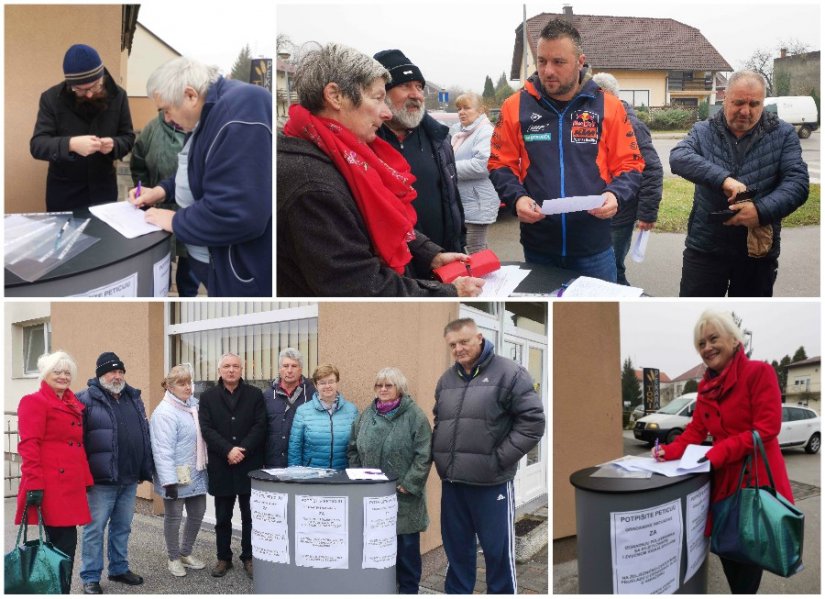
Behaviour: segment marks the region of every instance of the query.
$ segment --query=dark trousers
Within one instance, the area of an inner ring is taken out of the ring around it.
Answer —
[[[483,550],[486,569],[487,594],[514,594],[517,588],[515,563],[514,490],[512,481],[490,486],[480,486],[442,481],[441,519],[442,539],[449,564],[445,584],[445,592],[449,594],[472,594],[476,581],[477,561],[476,536]]]
[[[617,272],[617,283],[623,285],[629,286],[626,275],[625,259],[630,250],[635,223],[631,221],[623,225],[611,225],[611,236],[615,257]]]
[[[203,284],[208,292],[207,284],[210,265],[191,258],[187,258],[185,267],[188,271],[187,275],[193,280],[196,280]],[[197,285],[195,288],[195,295],[197,295]]]
[[[403,534],[397,535],[396,577],[399,594],[418,594],[422,570],[422,564],[420,548],[420,533],[415,533]]]
[[[44,526],[48,541],[52,543],[54,547],[66,554],[70,559],[70,581],[73,571],[73,567],[77,545],[77,528],[74,526],[56,527],[50,526]]]
[[[719,557],[732,594],[756,594],[760,585],[763,571],[760,567],[748,564],[745,564]]]
[[[688,248],[683,252],[683,263],[679,297],[724,297],[726,293],[728,297],[771,297],[778,270],[778,259],[769,257],[761,258],[726,258]]]
[[[218,560],[231,561],[233,554],[231,548],[232,525],[231,521],[235,503],[237,497],[241,514],[242,522],[241,549],[240,559],[244,561],[252,558],[251,525],[250,494],[241,494],[236,496],[214,496],[215,503],[216,521],[215,528]]]

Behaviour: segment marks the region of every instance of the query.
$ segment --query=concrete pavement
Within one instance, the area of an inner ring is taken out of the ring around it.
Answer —
[[[104,594],[252,594],[253,588],[252,581],[247,578],[237,557],[240,547],[240,532],[235,530],[232,546],[236,554],[233,568],[222,578],[215,578],[208,574],[215,561],[215,535],[212,525],[206,525],[201,529],[192,554],[207,563],[207,569],[198,571],[188,570],[185,577],[177,578],[169,574],[163,534],[163,517],[151,515],[148,502],[139,499],[129,543],[129,562],[131,570],[144,577],[144,584],[132,587],[106,580],[105,564],[101,584]],[[517,565],[518,593],[523,594],[547,594],[549,585],[548,562],[548,550],[546,546],[527,562]],[[420,594],[442,594],[447,561],[442,548],[437,548],[422,556],[423,568]],[[4,553],[10,551],[16,541],[17,528],[13,523],[16,506],[16,499],[11,498],[4,501]],[[79,542],[71,593],[82,593],[82,585],[79,578],[80,562],[80,539]],[[485,593],[483,557],[479,553],[479,567],[476,593]],[[531,513],[547,519],[547,501],[530,509]],[[30,527],[29,532],[37,535],[36,528]]]

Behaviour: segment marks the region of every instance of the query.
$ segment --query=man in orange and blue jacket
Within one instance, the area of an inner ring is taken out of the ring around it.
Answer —
[[[644,164],[631,124],[619,99],[604,92],[592,81],[581,82],[586,60],[578,31],[566,21],[557,19],[549,22],[541,32],[537,46],[537,71],[528,79],[523,88],[505,101],[491,142],[490,177],[501,199],[514,209],[521,223],[521,239],[526,261],[571,269],[585,275],[615,282],[617,274],[610,233],[610,220],[616,213],[620,204],[634,198],[640,186]],[[542,201],[558,198],[601,194],[604,200],[601,206],[592,210],[546,216],[539,211]]]

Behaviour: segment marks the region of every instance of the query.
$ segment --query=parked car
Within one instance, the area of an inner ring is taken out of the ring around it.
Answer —
[[[669,443],[682,433],[692,417],[695,408],[697,392],[680,395],[655,413],[639,418],[633,428],[634,437],[639,440],[645,441],[652,446],[657,439],[662,443]]]
[[[456,112],[434,111],[428,111],[428,114],[440,123],[450,127],[459,122],[458,113]]]
[[[767,97],[764,101],[765,110],[778,114],[779,118],[793,125],[796,129],[799,137],[803,139],[810,138],[811,132],[819,128],[819,118],[816,104],[812,96],[782,96],[778,97]]]
[[[821,444],[821,430],[820,417],[814,410],[801,406],[782,406],[782,423],[779,435],[779,441],[780,447],[804,446],[805,453],[814,454],[819,451]]]
[[[632,423],[636,422],[640,418],[644,415],[645,410],[644,409],[644,404],[638,404],[631,412],[629,418],[629,422]]]

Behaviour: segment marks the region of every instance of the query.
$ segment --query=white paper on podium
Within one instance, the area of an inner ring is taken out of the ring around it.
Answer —
[[[600,195],[591,195],[589,196],[576,196],[546,200],[541,204],[541,214],[550,215],[589,210],[601,207],[604,203],[604,198]]]
[[[506,265],[495,271],[481,277],[486,281],[479,297],[508,297],[530,273],[530,270],[523,270],[517,265]]]
[[[612,298],[631,297],[639,297],[643,294],[644,290],[640,288],[621,285],[590,277],[580,276],[575,279],[562,293],[563,297],[608,297]]]
[[[125,237],[130,239],[161,230],[158,226],[145,222],[145,212],[126,201],[91,206],[89,209],[91,213]]]
[[[650,230],[644,230],[639,232],[638,236],[633,244],[631,252],[631,257],[634,262],[641,263],[645,257],[646,249],[650,234]]]

